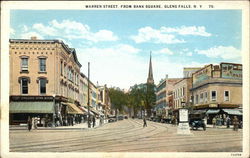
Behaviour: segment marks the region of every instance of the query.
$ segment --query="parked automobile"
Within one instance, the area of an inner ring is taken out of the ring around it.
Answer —
[[[197,130],[199,128],[203,128],[204,132],[206,130],[206,126],[203,119],[195,119],[197,120],[192,120],[190,123],[191,128],[192,130],[196,129]]]
[[[114,122],[117,121],[116,116],[109,116],[108,119],[109,124],[110,122]]]
[[[118,120],[123,120],[124,118],[124,116],[123,115],[119,115],[118,118]]]
[[[204,120],[205,116],[206,116],[205,111],[200,110],[200,111],[189,114],[189,123],[192,130],[196,129],[197,130],[199,128],[203,128],[204,132],[206,129],[206,125]]]

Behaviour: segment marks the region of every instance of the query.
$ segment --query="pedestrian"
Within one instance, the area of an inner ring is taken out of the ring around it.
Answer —
[[[239,123],[237,116],[234,116],[233,121],[233,123],[234,129],[232,130],[237,131],[238,131]]]
[[[144,116],[143,123],[144,121],[143,127],[147,127],[146,118]]]
[[[38,119],[36,116],[34,119],[34,129],[37,129]]]
[[[95,125],[96,121],[94,115],[93,117],[93,127],[95,127]]]
[[[29,132],[32,128],[32,118],[31,120],[30,116],[28,116],[28,117],[27,123],[28,127]]]
[[[230,117],[228,115],[226,118],[226,122],[227,128],[230,128]]]
[[[215,116],[212,120],[213,128],[217,127],[216,126],[216,118]]]

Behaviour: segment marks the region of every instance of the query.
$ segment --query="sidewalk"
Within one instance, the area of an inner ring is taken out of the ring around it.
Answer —
[[[39,127],[35,130],[74,130],[79,129],[77,130],[93,129],[100,127],[99,125],[99,121],[100,120],[96,121],[96,124],[94,128],[93,127],[91,123],[91,128],[88,128],[88,124],[87,122],[78,124],[76,124],[73,126],[66,126],[50,127]],[[27,130],[27,126],[25,125],[22,126],[18,125],[10,125],[9,128],[9,130]],[[105,126],[103,125],[107,124],[107,121],[103,121],[105,122],[100,126]],[[32,130],[34,130],[33,128]]]

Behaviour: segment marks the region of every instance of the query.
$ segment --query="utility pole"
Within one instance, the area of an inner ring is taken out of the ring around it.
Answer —
[[[90,119],[90,106],[89,108],[90,104],[90,64],[88,61],[88,100],[87,104],[88,108],[88,128],[91,128]]]

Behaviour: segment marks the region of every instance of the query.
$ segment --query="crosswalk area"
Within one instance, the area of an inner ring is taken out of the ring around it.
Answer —
[[[143,127],[143,120],[135,119],[128,119],[106,124],[97,128],[91,129],[83,128],[67,129],[55,130],[51,129],[43,130],[34,130],[30,132],[26,130],[10,130],[10,152],[242,152],[242,129],[236,132],[231,129],[206,128],[208,129],[205,131],[201,130],[191,131],[191,135],[177,135],[177,126],[147,121],[147,127]]]

